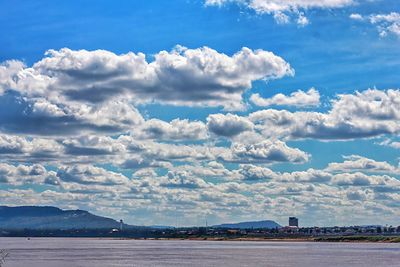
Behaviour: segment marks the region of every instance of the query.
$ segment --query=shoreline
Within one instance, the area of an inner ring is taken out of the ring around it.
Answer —
[[[140,238],[118,237],[59,237],[39,236],[35,237],[9,236],[2,236],[1,238],[26,238],[27,240],[36,239],[54,238],[81,239],[106,240],[127,240],[150,241],[209,241],[222,242],[226,241],[241,242],[292,242],[308,242],[339,243],[400,243],[400,236],[338,236],[320,237],[276,238],[269,238],[247,237],[228,238],[224,237],[199,237],[177,238]]]

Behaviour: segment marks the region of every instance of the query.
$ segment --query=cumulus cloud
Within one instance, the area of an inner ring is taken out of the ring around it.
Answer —
[[[55,108],[54,101],[68,102],[101,103],[114,98],[124,98],[136,103],[155,102],[177,105],[200,106],[221,106],[227,109],[243,109],[242,93],[250,88],[253,81],[275,79],[294,73],[289,64],[279,57],[268,51],[243,48],[232,56],[221,53],[207,47],[192,49],[178,46],[170,52],[162,51],[154,55],[154,61],[148,62],[143,53],[130,53],[119,55],[103,50],[88,51],[84,50],[75,51],[66,48],[59,50],[49,50],[46,57],[29,67],[15,61],[8,61],[2,64],[0,70],[0,76],[2,80],[0,93],[10,89],[18,91],[23,95],[47,97],[54,104],[45,108],[54,112]]]
[[[386,37],[387,35],[392,34],[398,37],[400,37],[400,13],[394,12],[390,12],[392,13],[382,14],[374,14],[363,16],[362,15],[357,13],[353,14],[350,15],[350,18],[354,20],[361,21],[366,21],[370,23],[371,24],[376,26],[380,36],[382,37]]]
[[[389,189],[393,189],[398,190],[398,186],[400,185],[400,181],[393,177],[386,175],[369,175],[359,172],[353,173],[342,173],[334,175],[332,179],[332,183],[336,185],[343,186],[371,186],[371,185],[375,186],[388,187]]]
[[[277,110],[271,109],[259,111],[249,114],[249,118],[255,125],[255,129],[261,132],[263,136],[268,137],[301,138],[334,139],[341,140],[359,138],[372,137],[387,134],[397,134],[400,130],[399,118],[400,110],[400,104],[398,100],[400,96],[400,89],[383,91],[375,89],[370,89],[362,92],[357,92],[354,94],[347,94],[339,95],[337,99],[332,101],[332,107],[328,113],[310,112],[291,112],[284,110]]]
[[[26,165],[20,165],[22,164],[16,166],[4,163],[0,163],[0,183],[5,183],[13,185],[36,184],[45,184],[58,185],[59,182],[54,171],[47,171],[45,167],[39,164],[35,164],[30,166]]]
[[[243,179],[248,180],[260,180],[271,179],[276,177],[276,173],[271,170],[271,169],[255,165],[249,164],[244,164],[240,165],[239,173],[243,176]]]
[[[31,163],[43,161],[48,163],[49,162],[54,161],[61,157],[64,152],[63,146],[59,144],[56,140],[49,138],[28,138],[20,136],[12,135],[8,135],[0,134],[0,155],[2,154],[4,159],[6,159],[10,162],[22,162]]]
[[[107,136],[88,135],[75,138],[67,138],[63,139],[60,143],[64,146],[64,150],[67,155],[82,156],[110,155],[114,154],[122,154],[126,152],[126,148],[120,143],[116,140],[112,138]]]
[[[219,136],[231,137],[239,134],[243,132],[252,130],[253,126],[252,122],[246,118],[236,115],[228,113],[227,115],[221,114],[213,114],[207,117],[207,126],[209,131]]]
[[[362,15],[357,13],[353,13],[351,14],[350,14],[349,18],[355,20],[360,20],[360,21],[364,19]]]
[[[300,149],[288,147],[284,142],[277,140],[274,141],[270,140],[266,140],[262,142],[254,144],[244,144],[236,143],[232,144],[231,148],[231,152],[227,155],[222,155],[223,159],[227,161],[238,162],[244,162],[242,163],[251,162],[285,162],[302,163],[307,162],[310,156],[306,153],[300,150]]]
[[[235,216],[253,216],[259,211],[270,212],[270,215],[284,218],[291,214],[307,214],[312,211],[322,213],[328,209],[343,217],[355,211],[345,209],[352,206],[352,201],[363,201],[357,209],[360,216],[366,216],[374,209],[375,214],[385,214],[396,211],[393,205],[399,201],[398,194],[399,180],[386,175],[369,175],[361,173],[344,173],[336,174],[321,170],[309,169],[305,171],[285,172],[275,172],[268,168],[251,164],[241,164],[237,170],[228,170],[220,163],[213,161],[203,165],[208,170],[203,173],[200,166],[190,165],[171,166],[166,175],[160,174],[151,169],[143,169],[134,173],[131,180],[120,174],[98,167],[88,165],[60,166],[57,173],[53,172],[54,181],[58,181],[63,191],[58,191],[59,186],[43,191],[39,191],[11,188],[7,190],[0,190],[0,197],[4,200],[4,204],[44,204],[61,206],[66,204],[89,209],[101,214],[107,206],[119,216],[128,211],[134,214],[132,220],[137,222],[138,215],[147,212],[157,213],[163,211],[161,215],[167,220],[175,218],[177,210],[185,224],[193,224],[189,217],[194,215],[215,214],[231,217],[233,211]],[[13,169],[7,174],[14,173],[14,177],[42,185],[44,179],[49,172],[42,167],[0,165],[0,173],[5,173],[4,169]],[[213,170],[224,170],[224,174],[218,173],[221,180],[208,179],[214,176]],[[147,223],[154,222],[152,218]],[[99,205],[102,209],[96,210]]]
[[[119,173],[114,172],[105,170],[105,169],[89,165],[75,165],[71,167],[62,167],[57,171],[57,175],[62,181],[71,183],[86,184],[112,185],[127,184],[129,180],[127,177]]]
[[[354,191],[350,191],[346,193],[347,198],[350,200],[357,200],[362,201],[366,199],[367,197],[365,192],[360,190],[356,190]]]
[[[329,183],[331,180],[333,175],[327,171],[321,170],[316,170],[311,168],[305,171],[283,172],[275,172],[268,168],[260,166],[249,164],[241,164],[238,173],[242,175],[241,179],[248,180],[271,180],[276,182],[291,183]]]
[[[383,173],[400,174],[400,168],[392,165],[387,162],[379,162],[371,159],[356,155],[352,155],[343,158],[347,159],[341,163],[335,163],[337,162],[330,163],[326,169],[328,171],[352,172],[356,171],[371,172]]]
[[[288,106],[301,107],[310,107],[319,106],[320,102],[320,94],[315,88],[311,88],[306,92],[299,90],[290,94],[289,96],[282,94],[277,94],[270,98],[262,98],[259,94],[255,94],[251,95],[250,99],[255,105],[265,107],[276,105]]]
[[[397,149],[400,149],[400,142],[391,140],[389,139],[387,139],[383,141],[378,143],[380,145],[390,147]]]
[[[22,96],[19,92],[7,92],[0,96],[0,131],[8,133],[55,136],[64,136],[73,134],[92,133],[111,133],[126,132],[134,126],[142,122],[144,120],[137,109],[125,101],[115,100],[95,105],[89,105],[82,103],[62,103],[54,104],[44,98],[30,98]]]
[[[200,121],[190,121],[187,119],[175,119],[170,122],[166,122],[158,119],[150,119],[145,122],[139,129],[134,129],[132,132],[133,135],[139,138],[149,139],[166,140],[187,140],[191,141],[198,140],[203,140],[208,137],[206,125]]]
[[[196,177],[191,176],[190,174],[184,171],[169,171],[166,179],[161,181],[160,185],[163,186],[173,188],[187,188],[191,189],[198,188],[207,187],[208,185],[203,179]]]
[[[323,9],[342,8],[354,4],[354,0],[205,0],[205,4],[209,6],[222,6],[229,3],[235,3],[245,7],[254,11],[259,14],[272,14],[278,23],[289,23],[289,18],[287,14],[291,15],[293,14],[298,16],[297,23],[302,26],[308,24],[308,19],[304,15],[303,11],[310,9]]]
[[[392,12],[388,14],[382,14],[372,15],[368,18],[372,24],[377,25],[377,26],[380,36],[384,37],[388,35],[389,33],[397,36],[400,37],[400,13],[394,12]]]
[[[373,137],[385,134],[395,135],[399,134],[400,94],[398,89],[382,91],[375,89],[337,96],[331,103],[331,108],[325,112],[291,112],[284,110],[267,109],[240,116],[232,113],[210,115],[203,121],[180,118],[169,121],[143,118],[135,104],[155,102],[193,106],[200,105],[239,109],[243,106],[242,95],[255,80],[272,79],[294,74],[289,65],[280,58],[266,51],[243,49],[230,57],[209,48],[190,49],[179,47],[172,51],[157,53],[150,63],[143,54],[116,55],[106,51],[76,51],[70,50],[50,51],[47,57],[29,67],[18,61],[7,61],[0,66],[0,181],[7,190],[0,189],[0,197],[4,203],[74,205],[84,208],[110,210],[137,215],[145,212],[175,218],[177,210],[189,221],[191,215],[217,214],[225,218],[253,216],[261,211],[282,211],[279,216],[302,212],[306,214],[313,205],[323,210],[335,210],[335,214],[346,214],[346,208],[359,199],[375,209],[388,210],[398,199],[399,181],[387,174],[398,174],[398,168],[387,163],[356,156],[346,157],[344,162],[332,163],[322,170],[312,169],[288,172],[274,171],[274,163],[305,163],[312,157],[307,153],[284,143],[290,139],[314,138],[328,140]],[[262,106],[279,105],[302,107],[319,105],[319,93],[313,88],[306,92],[298,91],[287,96],[277,95],[267,99],[259,97]],[[27,190],[23,187],[34,183],[41,186]],[[388,141],[387,145],[395,146],[395,141]],[[123,174],[134,172],[129,179]],[[367,207],[360,207],[362,211],[368,213]],[[366,193],[364,197],[356,194]]]

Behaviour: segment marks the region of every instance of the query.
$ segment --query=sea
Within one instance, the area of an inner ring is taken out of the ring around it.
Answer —
[[[400,244],[390,243],[338,243],[294,242],[232,241],[202,241],[180,240],[133,240],[74,238],[0,238],[0,249],[7,250],[9,254],[3,267],[65,267],[92,266],[96,267],[119,266],[188,266],[192,267],[201,266],[257,266],[286,267],[290,266],[301,267],[331,267],[335,266],[340,267],[352,266],[369,267],[387,266],[400,267]]]

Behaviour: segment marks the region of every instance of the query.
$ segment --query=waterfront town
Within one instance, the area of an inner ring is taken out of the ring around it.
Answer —
[[[234,224],[228,227],[222,226],[184,227],[175,227],[163,226],[153,227],[137,226],[124,227],[122,219],[120,227],[111,229],[107,228],[91,229],[87,228],[71,229],[38,229],[0,230],[0,236],[41,237],[100,237],[123,238],[148,239],[187,239],[210,240],[292,240],[327,241],[368,241],[377,242],[381,241],[400,242],[400,226],[364,225],[355,226],[303,227],[299,225],[299,219],[295,217],[289,217],[288,225],[274,228],[262,227],[238,226],[241,224]]]
[[[176,234],[182,237],[198,236],[201,232],[207,236],[216,237],[227,237],[250,238],[296,238],[319,237],[328,237],[359,236],[371,237],[376,236],[400,236],[400,226],[364,225],[350,226],[304,227],[299,226],[299,219],[295,217],[289,217],[289,222],[287,226],[272,228],[223,228],[216,227],[200,228],[174,229],[179,230]],[[171,234],[171,228],[170,231],[165,232],[165,235]]]

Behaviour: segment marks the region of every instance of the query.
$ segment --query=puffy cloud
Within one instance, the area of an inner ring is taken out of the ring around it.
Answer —
[[[384,14],[370,15],[369,19],[371,23],[377,25],[380,36],[384,37],[390,33],[400,37],[400,13],[394,12],[392,12],[388,14]]]
[[[167,168],[173,165],[168,161],[161,161],[150,158],[146,158],[139,156],[128,156],[123,162],[119,164],[119,166],[125,169],[137,169],[153,167],[158,167]]]
[[[195,161],[210,160],[216,160],[217,155],[228,152],[230,148],[202,145],[190,145],[180,144],[160,143],[148,140],[144,142],[140,142],[136,141],[133,137],[129,136],[122,136],[118,138],[118,142],[124,145],[129,153],[127,154],[130,155],[131,154],[136,156],[140,155],[144,158],[151,159],[158,161],[178,161],[183,160],[188,161],[197,160]]]
[[[157,173],[153,170],[155,169],[149,168],[143,168],[138,170],[132,174],[132,177],[156,177],[157,175]]]
[[[27,142],[24,138],[16,136],[0,135],[0,154],[22,154],[27,144]]]
[[[393,141],[389,139],[387,139],[377,144],[384,146],[391,147],[396,149],[400,149],[400,142],[396,141]]]
[[[113,154],[121,154],[125,152],[126,148],[120,143],[108,136],[103,136],[89,135],[87,136],[83,136],[76,138],[66,138],[61,142],[65,149],[65,153],[69,155],[82,156],[110,155]]]
[[[352,4],[355,2],[352,0],[205,0],[205,4],[211,6],[221,6],[228,3],[236,3],[245,7],[253,10],[259,14],[272,14],[278,23],[286,23],[290,20],[287,14],[294,14],[298,16],[297,21],[298,24],[303,26],[308,24],[308,20],[300,10],[315,9],[322,9],[341,8]]]
[[[57,159],[57,157],[62,155],[64,151],[63,146],[59,144],[56,140],[47,138],[28,138],[20,136],[10,135],[6,135],[2,134],[0,137],[0,154],[4,155],[4,159],[6,159],[10,162],[14,161],[19,162],[25,162],[30,163],[42,161],[47,162],[47,163]]]
[[[46,184],[57,185],[60,183],[56,177],[55,172],[51,171],[47,171],[45,167],[39,164],[35,164],[30,166],[26,165],[18,165],[16,166],[4,163],[0,163],[0,183],[6,183],[14,185],[23,185],[32,183],[37,184]]]
[[[241,162],[245,163],[250,162],[266,163],[271,162],[285,162],[302,163],[307,162],[310,156],[306,153],[296,148],[292,148],[287,146],[284,142],[277,140],[275,141],[269,140],[262,141],[264,142],[253,144],[246,144],[234,143],[231,147],[231,153],[227,155],[222,155],[222,158],[227,161],[237,162]]]
[[[340,140],[370,137],[388,134],[397,134],[400,130],[400,125],[398,122],[400,118],[400,103],[398,100],[400,96],[400,90],[392,90],[383,91],[375,89],[370,89],[362,92],[357,92],[354,94],[347,94],[339,95],[337,100],[332,101],[332,108],[328,113],[310,112],[291,112],[284,110],[277,110],[271,109],[258,111],[250,114],[249,118],[255,125],[255,129],[261,132],[264,137],[305,138],[328,139],[335,139]]]
[[[276,177],[276,173],[271,170],[271,169],[249,164],[244,164],[240,165],[239,173],[243,176],[243,179],[248,180],[250,180],[271,179]]]
[[[321,170],[316,170],[311,168],[306,171],[297,171],[289,173],[286,172],[278,175],[277,179],[282,181],[291,182],[298,182],[302,183],[306,182],[315,183],[327,183],[331,181],[332,177],[332,175],[328,172]]]
[[[184,171],[172,171],[174,172],[169,171],[166,179],[161,181],[160,185],[163,186],[173,188],[188,188],[192,189],[197,188],[207,187],[208,185],[203,179],[191,176],[190,174]]]
[[[336,185],[343,186],[375,186],[386,187],[389,189],[394,189],[398,190],[398,186],[400,185],[400,181],[395,178],[391,177],[387,175],[369,175],[359,172],[353,173],[342,173],[334,175],[332,179],[332,183]]]
[[[382,14],[374,14],[363,16],[360,14],[355,13],[350,15],[350,18],[354,20],[361,21],[367,21],[373,25],[376,25],[378,31],[380,36],[383,37],[387,36],[388,34],[392,34],[398,37],[400,37],[400,13],[394,12],[390,12],[392,13]]]
[[[370,159],[355,155],[351,155],[353,156],[343,157],[347,160],[341,163],[330,163],[326,169],[328,171],[352,172],[357,171],[368,172],[389,173],[396,174],[400,174],[400,169],[397,167],[391,165],[387,162],[380,162]]]
[[[270,98],[266,99],[267,98],[262,98],[259,94],[255,94],[251,95],[250,99],[255,105],[265,107],[275,105],[291,106],[300,107],[309,107],[318,106],[320,103],[320,94],[316,89],[312,88],[306,92],[299,90],[290,94],[289,96],[282,94],[277,94]]]
[[[145,122],[141,127],[132,131],[132,134],[140,138],[150,139],[165,140],[187,140],[191,141],[198,140],[203,140],[208,137],[206,125],[200,121],[190,121],[187,119],[175,119],[170,122],[166,122],[158,119],[150,119]]]
[[[114,172],[106,170],[105,169],[89,165],[75,165],[71,167],[67,166],[68,167],[61,167],[57,172],[57,176],[63,181],[69,183],[88,184],[88,185],[92,184],[107,185],[114,185],[127,184],[129,180],[127,177],[119,173]]]
[[[299,12],[299,13],[298,17],[296,21],[299,26],[303,27],[309,24],[310,23],[308,19],[304,14],[303,12]]]
[[[331,173],[321,170],[309,169],[305,171],[285,172],[275,172],[268,168],[260,166],[248,164],[241,164],[238,173],[242,175],[242,179],[247,180],[271,180],[276,182],[293,183],[329,183],[332,177]]]
[[[221,114],[213,114],[207,117],[207,126],[209,131],[219,136],[231,137],[239,134],[243,132],[248,131],[253,129],[253,123],[246,118],[236,115],[228,113],[227,115]]]
[[[366,193],[364,191],[358,190],[354,190],[356,191],[350,191],[346,193],[347,198],[350,200],[357,200],[362,201],[366,199],[367,197]]]
[[[269,212],[271,219],[285,220],[288,215],[294,214],[312,218],[308,223],[312,224],[322,215],[334,212],[333,221],[344,223],[342,219],[354,214],[354,209],[350,209],[354,201],[362,201],[355,214],[361,218],[369,218],[372,210],[376,216],[393,214],[393,220],[398,214],[397,207],[399,181],[393,177],[376,175],[371,176],[359,173],[353,174],[330,174],[323,170],[310,170],[283,173],[275,172],[268,168],[252,165],[240,165],[238,170],[226,171],[226,177],[234,179],[230,181],[222,180],[216,182],[208,178],[213,177],[212,172],[196,173],[196,169],[201,170],[200,166],[181,165],[172,167],[166,175],[160,175],[152,169],[146,169],[136,172],[131,180],[125,177],[98,167],[82,165],[78,166],[60,166],[58,173],[66,171],[69,175],[55,178],[61,179],[62,193],[55,186],[52,190],[38,191],[10,188],[6,190],[0,190],[0,196],[5,204],[41,204],[62,206],[70,205],[87,209],[99,214],[108,214],[108,209],[113,210],[115,218],[123,216],[126,220],[134,222],[139,218],[149,224],[153,223],[162,217],[169,223],[174,222],[177,212],[183,225],[196,224],[196,219],[192,221],[193,217],[217,214],[224,217],[214,220],[226,220],[230,218],[254,218],[254,214]],[[47,172],[41,168],[25,168],[18,173],[23,173],[25,179],[31,179],[35,176],[43,176]],[[225,166],[213,161],[203,166],[210,170],[222,170]],[[151,212],[162,216],[149,219],[140,215],[144,212]],[[35,179],[35,183],[42,183],[43,179]],[[129,212],[133,217],[127,217]]]
[[[89,105],[81,103],[52,103],[44,98],[32,98],[24,97],[19,93],[9,91],[0,96],[0,131],[10,133],[38,135],[46,135],[67,136],[65,135],[88,133],[112,133],[125,132],[132,128],[133,126],[143,122],[143,119],[139,112],[133,106],[126,102],[122,101],[111,101],[95,105]]]
[[[224,165],[220,163],[215,161],[210,161],[212,162],[204,163],[201,165],[197,163],[196,162],[191,165],[186,165],[174,166],[173,168],[169,168],[174,171],[179,172],[183,172],[191,175],[195,177],[217,178],[230,179],[238,179],[239,177],[236,172],[226,169]]]
[[[14,61],[9,61],[2,64],[0,70],[0,76],[2,80],[0,92],[10,89],[18,91],[23,95],[32,97],[45,96],[53,102],[72,102],[101,103],[114,98],[127,98],[133,102],[140,103],[152,101],[176,105],[203,106],[222,106],[226,109],[243,109],[242,93],[251,87],[251,83],[256,80],[276,79],[294,73],[289,64],[279,57],[268,51],[243,48],[232,56],[225,55],[207,47],[192,49],[178,46],[170,52],[162,51],[154,55],[154,61],[148,62],[142,53],[130,53],[119,55],[103,50],[90,51],[82,50],[76,51],[65,48],[58,51],[50,50],[46,53],[46,57],[29,67]],[[41,108],[53,112],[58,109],[53,105],[44,107],[42,103]]]
[[[348,17],[351,19],[356,20],[360,20],[360,21],[364,19],[362,15],[357,13],[353,13]]]

